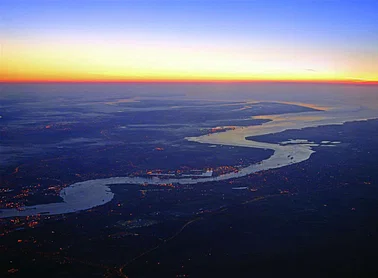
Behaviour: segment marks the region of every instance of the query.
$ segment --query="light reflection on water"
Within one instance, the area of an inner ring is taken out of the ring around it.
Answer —
[[[193,138],[186,138],[192,141],[214,145],[217,144],[258,148],[274,150],[274,155],[260,163],[254,164],[242,169],[238,172],[212,178],[206,178],[193,180],[189,179],[184,180],[173,179],[167,182],[176,182],[182,184],[215,181],[244,176],[258,171],[277,168],[307,160],[314,151],[311,148],[312,144],[295,144],[283,145],[246,140],[246,137],[276,133],[291,129],[299,129],[318,126],[340,124],[347,122],[378,118],[378,86],[366,88],[360,87],[338,87],[335,93],[335,87],[322,87],[314,93],[304,93],[296,87],[291,88],[296,92],[279,93],[275,92],[267,93],[268,89],[264,87],[265,92],[248,92],[236,97],[229,93],[236,89],[225,86],[218,90],[230,89],[232,91],[224,91],[224,99],[243,101],[246,109],[250,109],[247,105],[261,101],[269,101],[300,105],[319,110],[317,111],[278,115],[270,115],[251,117],[255,119],[268,119],[272,120],[261,125],[242,128]],[[72,185],[64,190],[67,194],[62,196],[65,202],[33,206],[22,212],[12,209],[1,210],[0,217],[22,216],[48,211],[48,214],[57,214],[83,210],[109,202],[113,197],[113,193],[108,191],[108,184],[119,182],[118,184],[148,182],[144,179],[128,177],[116,177],[107,179],[92,180]],[[171,97],[175,99],[188,100],[196,99],[211,99],[211,94],[198,94],[200,91],[194,94],[188,94],[181,97]],[[288,90],[287,86],[280,86],[274,88],[283,91]],[[72,196],[79,196],[84,198],[72,200]],[[156,180],[155,185],[163,181]],[[176,109],[179,107],[172,107],[169,109]],[[222,98],[221,94],[215,96]],[[334,90],[330,94],[328,90]],[[118,102],[110,102],[115,105]]]

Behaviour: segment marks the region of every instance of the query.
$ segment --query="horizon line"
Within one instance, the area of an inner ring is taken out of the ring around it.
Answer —
[[[92,84],[101,83],[105,84],[108,83],[110,84],[115,83],[119,84],[121,83],[128,84],[135,83],[139,84],[158,83],[198,83],[202,84],[211,83],[219,83],[223,84],[228,83],[237,83],[252,84],[275,83],[282,84],[288,83],[293,84],[329,84],[352,85],[378,85],[378,81],[372,80],[347,79],[343,80],[290,80],[286,79],[282,80],[248,80],[240,79],[242,80],[226,79],[132,79],[128,80],[120,79],[119,80],[115,79],[110,80],[108,79],[91,79],[40,79],[31,80],[23,79],[25,80],[19,79],[21,80],[0,80],[0,84],[27,84],[25,83],[34,84],[49,84],[56,83],[69,84],[78,83],[76,84],[85,83],[94,83]]]

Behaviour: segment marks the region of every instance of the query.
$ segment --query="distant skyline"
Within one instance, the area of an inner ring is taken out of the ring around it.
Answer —
[[[373,0],[315,1],[300,0],[294,1],[265,0],[261,1],[142,1],[20,1],[14,0],[0,2],[0,81],[5,82],[60,82],[85,81],[92,82],[121,81],[230,81],[349,82],[378,83],[378,2]]]

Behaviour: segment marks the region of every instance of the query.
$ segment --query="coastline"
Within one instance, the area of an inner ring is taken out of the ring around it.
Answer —
[[[245,176],[261,171],[278,168],[302,162],[310,158],[315,151],[311,148],[320,144],[312,143],[303,143],[281,144],[275,144],[245,139],[251,137],[282,132],[291,129],[300,129],[328,125],[338,125],[348,122],[359,121],[377,118],[372,110],[354,109],[346,109],[335,108],[323,111],[307,112],[251,117],[251,119],[270,119],[270,121],[257,126],[239,127],[233,130],[196,137],[186,137],[185,140],[204,144],[238,146],[273,150],[274,152],[269,158],[241,169],[237,172],[233,172],[214,177],[194,178],[177,178],[161,179],[157,177],[152,178],[138,177],[115,177],[102,179],[98,179],[75,183],[63,189],[60,193],[63,202],[54,203],[23,207],[19,210],[15,209],[0,209],[0,218],[31,216],[39,214],[48,215],[64,214],[86,210],[108,203],[113,199],[114,195],[111,191],[109,185],[142,184],[152,184],[157,185],[165,183],[182,184],[193,184],[226,180]]]

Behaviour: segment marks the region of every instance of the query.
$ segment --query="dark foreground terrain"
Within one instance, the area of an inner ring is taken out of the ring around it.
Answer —
[[[87,211],[64,215],[5,219],[0,219],[0,277],[170,277],[336,277],[377,277],[376,253],[378,240],[378,120],[282,132],[281,134],[264,136],[264,141],[278,142],[292,138],[307,139],[311,141],[332,140],[342,142],[335,147],[319,147],[309,160],[302,163],[233,180],[188,186],[180,185],[154,186],[128,185],[111,187],[116,196],[110,203]],[[102,177],[145,174],[147,170],[200,169],[210,167],[225,172],[239,165],[247,165],[268,157],[272,152],[247,148],[214,147],[183,141],[184,136],[205,134],[213,124],[200,121],[207,118],[199,107],[197,112],[181,111],[183,119],[193,119],[191,123],[180,121],[177,112],[174,116],[159,113],[145,119],[153,119],[155,125],[167,123],[180,125],[179,128],[157,126],[140,128],[136,126],[146,114],[127,112],[105,111],[103,115],[83,118],[84,113],[74,119],[52,121],[50,117],[34,126],[10,120],[2,130],[3,145],[9,150],[20,150],[20,157],[9,156],[3,163],[1,183],[2,207],[57,201],[60,188],[77,181]],[[246,114],[215,108],[224,115],[224,125],[238,125],[227,119],[245,120]],[[300,111],[308,109],[290,105],[286,107],[277,105],[273,110]],[[268,106],[273,104],[265,104],[266,115],[272,113]]]

